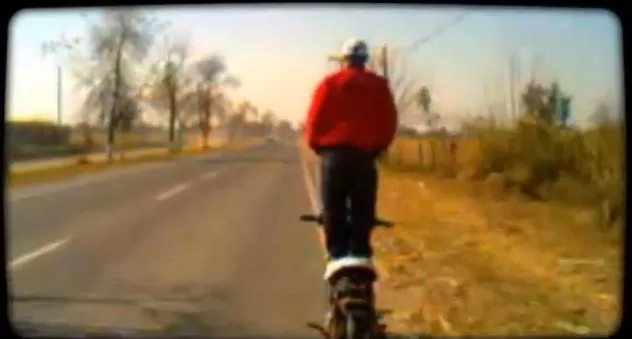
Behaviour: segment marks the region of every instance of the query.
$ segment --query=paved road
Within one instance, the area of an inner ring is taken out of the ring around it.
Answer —
[[[316,336],[304,323],[322,319],[325,302],[322,255],[315,230],[296,221],[298,214],[310,210],[298,151],[291,145],[265,144],[243,151],[192,158],[107,173],[96,177],[9,193],[8,271],[13,295],[40,298],[13,303],[13,320],[64,324],[76,327],[112,326],[141,330],[189,330],[197,334],[222,335]],[[46,301],[41,297],[56,297],[60,300]]]

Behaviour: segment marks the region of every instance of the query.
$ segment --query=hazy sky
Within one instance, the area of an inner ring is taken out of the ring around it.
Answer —
[[[605,99],[617,104],[622,98],[622,76],[621,37],[619,21],[615,16],[603,11],[517,10],[497,10],[477,8],[388,5],[361,6],[341,5],[268,5],[212,6],[160,8],[155,14],[162,19],[170,21],[179,34],[189,35],[194,55],[217,53],[224,56],[231,71],[242,79],[243,86],[233,97],[248,99],[261,108],[274,110],[280,116],[295,121],[302,120],[315,85],[332,66],[327,66],[326,55],[337,50],[343,41],[351,37],[363,38],[371,45],[387,43],[394,47],[405,47],[465,12],[471,12],[466,18],[429,42],[421,46],[411,55],[410,74],[431,89],[436,110],[453,120],[467,112],[476,113],[483,107],[486,90],[500,98],[505,87],[510,53],[520,55],[521,80],[526,81],[530,75],[532,64],[536,64],[536,74],[543,79],[558,79],[563,90],[573,95],[573,108],[579,120],[593,110],[596,100]],[[9,39],[8,113],[12,117],[35,115],[54,118],[56,110],[55,60],[43,58],[40,42],[57,38],[63,33],[71,36],[82,35],[86,24],[77,11],[45,11],[21,12],[13,18]],[[65,76],[63,113],[69,120],[80,101],[72,90],[72,78]]]

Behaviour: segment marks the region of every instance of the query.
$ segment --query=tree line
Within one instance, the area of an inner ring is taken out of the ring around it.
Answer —
[[[423,153],[428,153],[428,164],[415,164],[419,169],[439,171],[447,175],[456,175],[461,171],[473,179],[487,179],[492,177],[501,182],[504,188],[515,188],[529,196],[538,199],[556,199],[599,208],[599,226],[610,227],[621,219],[623,209],[624,155],[623,141],[624,127],[620,112],[616,112],[606,101],[599,102],[594,109],[591,124],[585,129],[570,123],[574,113],[572,95],[563,90],[558,81],[547,84],[534,80],[524,85],[519,94],[520,106],[515,117],[507,121],[503,116],[511,116],[505,112],[488,112],[463,123],[458,133],[461,137],[455,138],[441,128],[441,115],[434,110],[431,92],[429,86],[418,86],[416,91],[409,91],[408,107],[400,106],[399,114],[414,114],[422,118],[427,128],[427,138],[418,138],[411,129],[400,128],[400,136],[415,136],[418,142],[418,151],[414,158],[418,162],[426,158]],[[404,93],[400,81],[382,69],[382,73],[387,75],[395,93]],[[472,161],[459,163],[457,153]],[[385,163],[397,163],[391,159],[384,158]],[[438,164],[439,157],[445,160],[442,164]]]
[[[129,132],[134,124],[139,122],[148,109],[157,112],[164,121],[168,122],[168,139],[171,151],[177,150],[178,130],[193,126],[198,128],[204,147],[208,147],[208,141],[214,126],[226,126],[232,138],[249,121],[256,121],[270,132],[279,121],[274,112],[256,107],[253,103],[246,101],[236,104],[227,93],[229,89],[238,89],[241,84],[240,79],[230,72],[226,61],[220,54],[212,53],[193,59],[188,39],[173,32],[169,23],[140,10],[115,8],[100,11],[95,17],[84,16],[87,25],[84,37],[71,39],[62,36],[59,40],[44,42],[44,50],[58,55],[77,81],[78,88],[85,93],[79,113],[84,126],[101,126],[106,130],[107,158],[112,160],[115,141],[121,133]]]

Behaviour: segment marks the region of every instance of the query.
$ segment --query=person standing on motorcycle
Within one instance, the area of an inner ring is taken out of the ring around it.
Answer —
[[[326,247],[329,259],[325,275],[325,280],[342,267],[362,265],[372,267],[372,249],[370,243],[371,231],[375,217],[375,208],[377,196],[377,176],[376,161],[379,155],[387,149],[395,136],[397,125],[397,112],[392,93],[386,79],[367,70],[366,65],[369,57],[366,42],[356,39],[349,39],[342,48],[343,65],[340,69],[328,75],[317,85],[308,113],[305,126],[305,137],[308,145],[321,159],[321,194]],[[347,219],[348,211],[351,218],[349,223]]]

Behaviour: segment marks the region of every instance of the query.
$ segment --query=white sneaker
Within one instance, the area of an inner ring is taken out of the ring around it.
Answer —
[[[327,330],[329,327],[333,318],[333,313],[330,309],[330,311],[327,311],[325,315],[324,328]]]
[[[355,267],[359,267],[366,268],[371,270],[375,269],[371,258],[363,257],[344,257],[339,259],[329,261],[326,266],[324,277],[326,281],[337,272],[342,269],[346,268]]]

